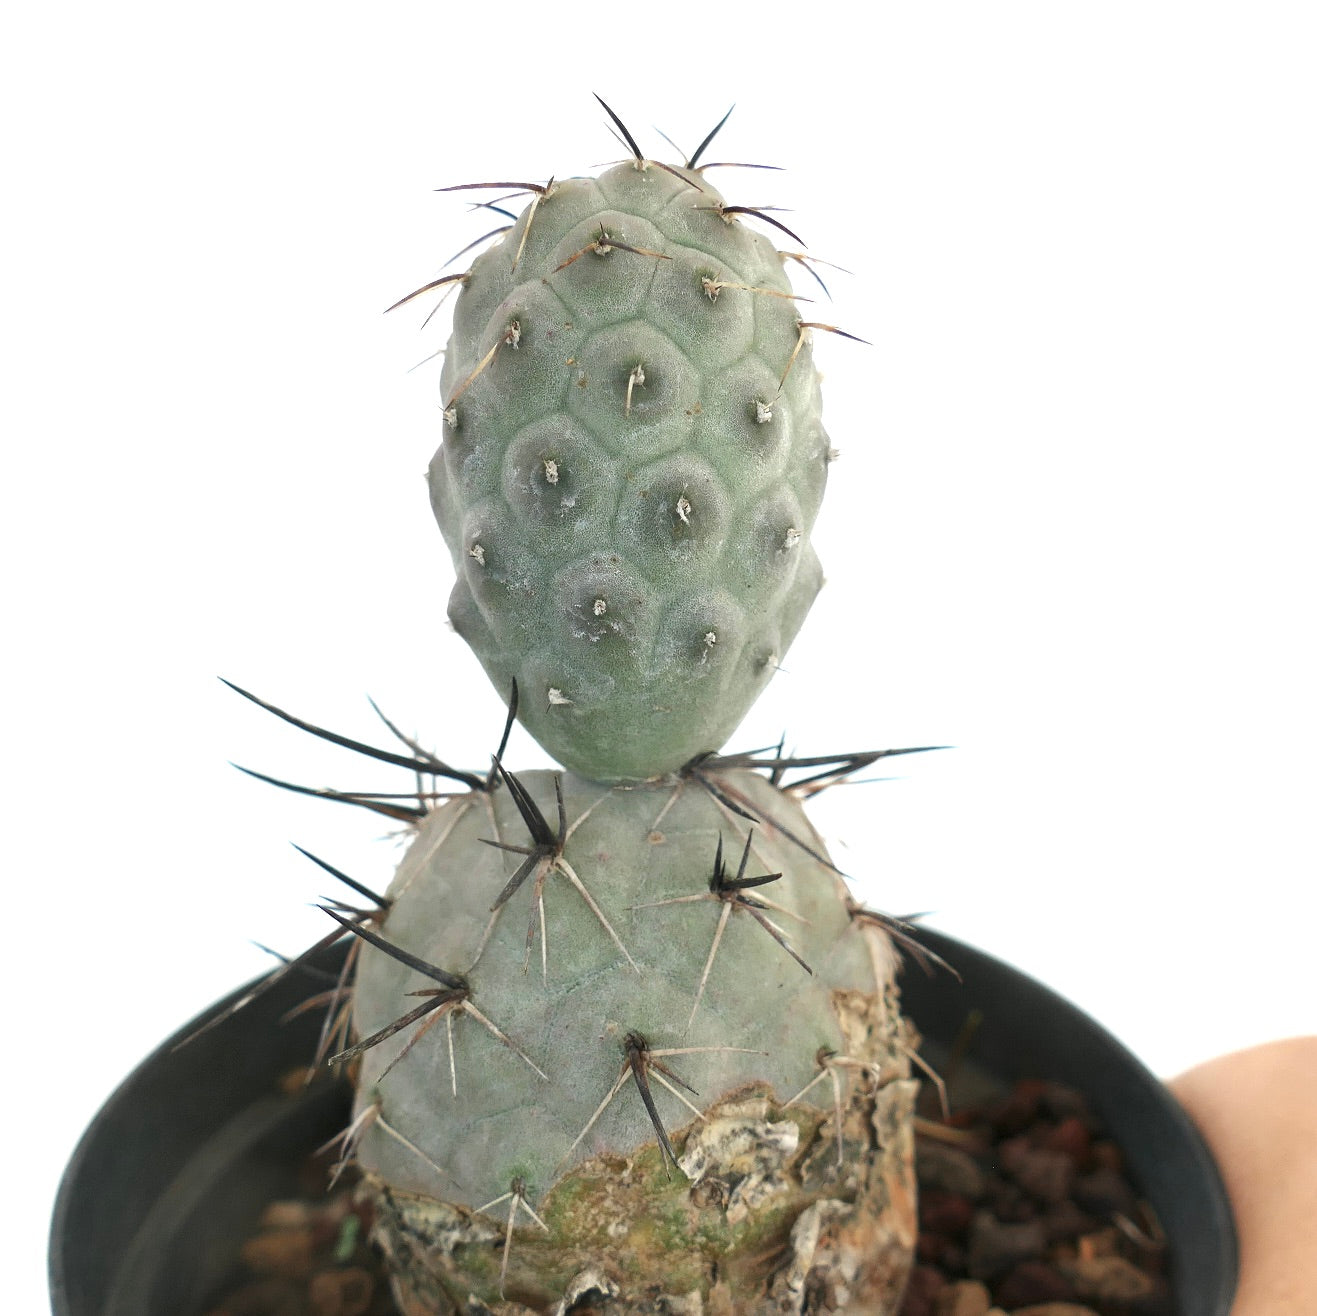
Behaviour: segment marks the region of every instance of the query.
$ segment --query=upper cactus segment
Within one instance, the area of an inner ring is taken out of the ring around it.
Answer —
[[[637,158],[601,174],[528,189],[532,199],[515,224],[462,275],[443,372],[444,438],[430,468],[431,502],[458,571],[448,613],[504,697],[518,681],[521,720],[546,749],[573,771],[596,780],[638,780],[665,774],[725,741],[774,671],[822,583],[809,535],[824,490],[829,454],[807,334],[774,244],[746,226],[697,168],[663,166]]]

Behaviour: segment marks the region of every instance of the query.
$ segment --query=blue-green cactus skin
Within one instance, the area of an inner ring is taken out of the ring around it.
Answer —
[[[444,438],[429,468],[431,501],[457,570],[448,613],[504,698],[518,682],[521,721],[552,755],[573,771],[596,781],[635,781],[662,775],[723,744],[772,675],[803,620],[823,578],[809,538],[825,483],[831,448],[821,423],[818,377],[779,251],[730,212],[703,173],[629,161],[594,179],[566,179],[537,197],[497,245],[476,258],[462,284],[443,370]]]

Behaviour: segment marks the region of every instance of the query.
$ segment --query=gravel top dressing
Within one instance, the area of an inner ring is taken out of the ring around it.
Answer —
[[[1124,1173],[1121,1151],[1105,1135],[1080,1094],[1059,1084],[1024,1079],[1004,1095],[962,1106],[946,1121],[924,1117],[918,1121],[916,1166],[920,1188],[917,1258],[900,1316],[1172,1316],[1175,1310],[1163,1271],[1165,1248],[1159,1225]],[[379,1257],[369,1245],[369,1207],[358,1201],[347,1178],[326,1192],[327,1156],[307,1166],[305,1197],[271,1203],[241,1253],[241,1278],[205,1316],[400,1316]],[[508,1316],[527,1310],[507,1303]],[[523,1216],[518,1228],[536,1226]]]

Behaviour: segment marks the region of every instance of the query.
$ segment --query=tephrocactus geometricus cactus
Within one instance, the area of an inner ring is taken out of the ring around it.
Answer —
[[[431,501],[457,570],[448,613],[504,697],[517,680],[522,724],[566,767],[598,781],[641,780],[669,771],[723,744],[778,666],[822,582],[809,536],[826,482],[831,448],[821,423],[818,378],[781,254],[716,192],[697,160],[675,168],[646,161],[637,158],[590,177],[524,186],[531,202],[500,240],[450,281],[461,286],[443,368],[444,440],[430,467]]]
[[[342,1155],[359,1165],[402,1310],[417,1313],[626,1313],[895,1312],[914,1241],[911,1036],[898,1012],[889,924],[857,904],[801,809],[800,798],[880,757],[880,753],[794,760],[773,753],[717,756],[795,633],[820,583],[809,536],[830,460],[807,335],[776,249],[712,188],[697,154],[676,167],[646,160],[614,115],[635,157],[595,178],[516,186],[530,203],[468,270],[425,286],[461,285],[442,379],[443,442],[430,468],[433,505],[458,571],[449,613],[518,717],[570,771],[509,773],[500,747],[489,775],[458,772],[410,744],[410,755],[371,753],[468,788],[436,807],[350,797],[415,823],[416,834],[388,892],[367,907],[328,910],[352,936],[354,1042],[337,1056],[356,1067],[356,1105]]]

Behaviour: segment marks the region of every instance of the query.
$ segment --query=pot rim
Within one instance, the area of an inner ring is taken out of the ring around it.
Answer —
[[[930,978],[905,962],[901,985],[904,1008],[923,1035],[949,1044],[970,1008],[994,1001],[970,1049],[976,1062],[1004,1080],[1040,1076],[1079,1088],[1124,1152],[1133,1178],[1158,1213],[1171,1247],[1171,1278],[1178,1308],[1188,1316],[1228,1316],[1238,1274],[1238,1244],[1231,1210],[1217,1165],[1197,1129],[1167,1088],[1117,1039],[1061,994],[977,947],[921,926],[916,939],[958,970],[959,982],[940,969]],[[220,1017],[264,979],[257,978],[219,1001],[163,1042],[120,1083],[83,1133],[61,1180],[51,1220],[49,1277],[53,1316],[101,1316],[124,1250],[122,1244],[106,1269],[105,1293],[87,1298],[87,1239],[77,1236],[90,1215],[101,1220],[111,1213],[82,1210],[87,1200],[102,1201],[105,1187],[94,1184],[109,1159],[106,1146],[129,1138],[134,1129],[156,1150],[157,1126],[142,1105],[162,1096],[170,1074],[180,1070],[208,1099],[246,1094],[248,1102],[270,1094],[273,1076],[313,1053],[319,1018],[307,1015],[283,1028],[280,1021],[298,991],[295,974],[227,1018]],[[159,1167],[160,1196],[188,1158]],[[235,1047],[236,1038],[266,1036],[263,1067],[251,1042]],[[208,1052],[236,1072],[208,1074]],[[345,948],[340,944],[316,962],[332,969]],[[211,1137],[222,1128],[231,1110],[215,1116]]]

